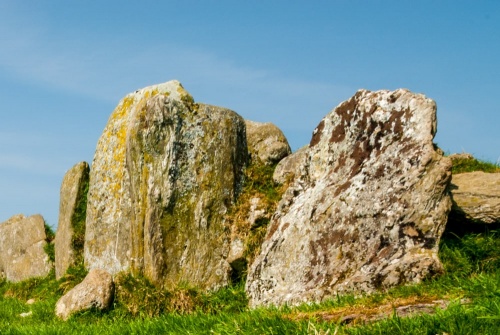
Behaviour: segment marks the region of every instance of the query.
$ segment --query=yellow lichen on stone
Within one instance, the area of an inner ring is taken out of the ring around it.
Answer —
[[[241,180],[240,173],[247,155],[234,144],[243,139],[244,129],[243,119],[233,113],[222,109],[195,104],[191,95],[175,80],[141,89],[127,95],[115,109],[99,142],[93,166],[91,188],[92,198],[89,203],[85,256],[87,268],[106,268],[113,274],[128,270],[145,275],[156,283],[163,285],[169,282],[189,281],[211,289],[227,284],[230,268],[223,255],[227,254],[229,236],[225,230],[223,214],[234,200],[234,193]],[[228,117],[234,122],[226,122]]]
[[[120,105],[114,111],[110,118],[111,123],[109,125],[111,129],[106,129],[105,136],[108,138],[114,138],[116,141],[108,141],[111,145],[112,155],[112,161],[108,162],[106,169],[110,174],[110,187],[114,196],[118,196],[122,186],[120,181],[123,179],[123,167],[125,163],[125,146],[127,135],[127,117],[134,103],[135,99],[131,96],[127,96],[122,101]]]

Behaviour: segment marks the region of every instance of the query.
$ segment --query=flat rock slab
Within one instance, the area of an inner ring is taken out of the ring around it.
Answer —
[[[464,173],[453,175],[452,180],[451,190],[453,201],[452,211],[464,215],[469,220],[473,222],[484,223],[488,224],[495,223],[500,223],[500,173],[487,173],[478,171],[476,172]]]
[[[19,214],[0,224],[0,277],[5,277],[8,281],[17,282],[36,277],[43,277],[49,274],[53,265],[44,249],[46,245],[45,221],[41,215],[34,215],[29,217]]]
[[[286,192],[269,226],[267,236],[260,254],[250,268],[246,286],[251,306],[293,304],[323,300],[342,292],[367,293],[406,283],[415,283],[442,270],[442,266],[437,256],[438,245],[452,204],[447,189],[451,175],[451,162],[436,150],[433,140],[436,130],[436,105],[430,98],[401,89],[394,91],[358,91],[353,97],[339,105],[322,120],[314,131],[306,156],[295,170],[295,179]]]

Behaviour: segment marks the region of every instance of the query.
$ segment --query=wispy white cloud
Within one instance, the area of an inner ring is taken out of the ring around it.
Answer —
[[[59,176],[64,169],[62,165],[52,161],[53,160],[45,159],[31,155],[24,154],[4,153],[0,153],[0,171],[5,170],[14,170],[18,173],[22,171],[27,172],[31,174],[40,175]]]
[[[258,121],[269,121],[278,125],[289,137],[292,147],[297,148],[308,142],[311,132],[323,116],[334,106],[354,93],[355,88],[303,79],[291,74],[263,68],[253,68],[228,58],[214,50],[207,50],[193,46],[180,45],[164,39],[130,41],[126,36],[106,41],[107,37],[61,39],[59,35],[53,36],[49,26],[40,15],[28,16],[12,15],[5,21],[1,21],[8,14],[0,14],[0,38],[4,43],[6,53],[0,53],[0,68],[19,79],[115,104],[127,93],[145,86],[173,79],[179,79],[193,95],[195,100],[231,108],[246,118]]]
[[[4,150],[16,148],[24,148],[43,147],[48,145],[54,143],[55,139],[49,134],[44,134],[38,133],[34,131],[20,131],[0,130],[0,149],[4,149]]]
[[[195,87],[205,87],[202,92],[207,91],[223,97],[227,91],[243,100],[283,99],[284,97],[309,98],[317,100],[320,95],[346,90],[337,86],[292,78],[284,74],[274,73],[266,69],[258,69],[247,67],[213,52],[190,46],[179,45],[158,41],[158,44],[145,44],[141,41],[130,42],[127,38],[110,40],[61,39],[53,35],[41,17],[11,14],[7,11],[0,15],[0,39],[6,52],[0,53],[0,67],[23,80],[49,85],[57,89],[64,90],[91,97],[115,102],[124,94],[141,87],[175,78],[189,83]]]

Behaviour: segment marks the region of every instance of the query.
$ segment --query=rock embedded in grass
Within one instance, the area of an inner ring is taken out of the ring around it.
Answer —
[[[279,204],[267,231],[267,236],[259,255],[250,268],[246,288],[252,306],[273,304],[278,305],[317,301],[333,297],[340,292],[368,293],[407,283],[416,283],[442,270],[442,266],[437,256],[438,246],[452,202],[447,191],[451,175],[451,162],[432,144],[436,129],[436,104],[422,95],[400,89],[395,91],[358,91],[353,97],[339,105],[322,120],[314,131],[305,157],[295,169],[295,177]]]
[[[94,308],[98,310],[105,310],[109,308],[113,300],[114,292],[114,285],[112,276],[106,271],[98,269],[95,269],[90,271],[83,281],[72,289],[57,301],[55,311],[56,316],[66,321],[72,314]]]

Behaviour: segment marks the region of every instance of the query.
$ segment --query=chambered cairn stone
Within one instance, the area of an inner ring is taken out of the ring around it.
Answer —
[[[114,285],[112,276],[104,270],[94,269],[89,272],[83,281],[60,298],[56,304],[55,311],[56,316],[66,321],[72,314],[94,308],[98,310],[105,310],[110,307],[114,297]]]
[[[89,166],[87,162],[80,162],[72,167],[64,176],[60,191],[59,221],[55,239],[55,269],[56,279],[60,279],[66,272],[69,267],[83,261],[83,253],[85,225],[87,198],[89,179]]]
[[[287,140],[282,131],[278,127],[271,123],[263,123],[246,120],[246,132],[247,136],[248,150],[254,162],[261,163],[268,165],[272,165],[277,163],[282,159],[290,154],[291,154],[291,149]]]
[[[233,111],[218,107],[195,103],[187,91],[175,80],[166,83],[145,88],[130,94],[122,99],[112,114],[98,143],[91,170],[87,209],[85,248],[85,264],[88,269],[103,268],[113,274],[123,271],[143,274],[160,285],[175,285],[180,282],[188,282],[203,288],[212,289],[226,284],[230,278],[230,266],[226,259],[229,251],[229,230],[225,225],[224,216],[240,192],[244,167],[248,156],[244,120]]]
[[[339,105],[322,120],[314,131],[306,157],[297,169],[294,180],[281,200],[270,224],[260,254],[250,268],[246,285],[251,306],[291,304],[324,300],[339,293],[367,293],[405,283],[415,283],[443,269],[437,256],[438,244],[445,225],[451,202],[447,189],[451,175],[451,162],[436,150],[433,140],[436,130],[436,104],[424,96],[400,89],[395,91],[358,91],[353,97]]]
[[[0,224],[0,277],[12,282],[17,282],[36,277],[43,277],[49,274],[53,267],[53,265],[45,251],[45,247],[47,244],[47,237],[45,229],[45,221],[41,215],[34,215],[29,217],[19,214]]]

